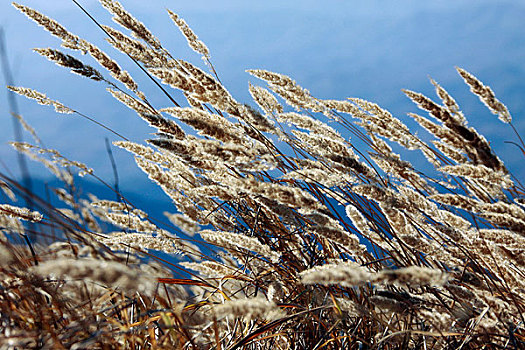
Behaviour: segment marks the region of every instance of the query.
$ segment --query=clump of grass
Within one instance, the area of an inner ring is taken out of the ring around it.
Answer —
[[[142,144],[120,139],[114,144],[130,152],[138,165],[173,201],[176,213],[165,213],[178,228],[165,229],[117,191],[120,202],[78,197],[72,169],[79,169],[82,175],[97,177],[85,164],[68,160],[57,151],[22,143],[13,146],[45,164],[65,185],[55,192],[66,208],[57,208],[27,192],[15,181],[2,174],[1,188],[10,198],[31,196],[37,212],[6,204],[0,205],[1,348],[252,349],[356,348],[361,349],[522,348],[525,344],[524,317],[525,297],[525,225],[524,188],[490,147],[490,143],[469,124],[455,99],[434,80],[438,102],[411,90],[404,93],[428,115],[409,115],[435,138],[425,142],[390,112],[371,102],[355,98],[344,100],[320,100],[286,75],[260,70],[247,71],[265,84],[249,88],[258,109],[238,102],[220,82],[207,48],[178,14],[168,12],[193,49],[202,56],[211,72],[172,56],[155,36],[116,1],[104,0],[102,4],[128,33],[102,25],[110,43],[142,67],[173,105],[154,107],[129,74],[102,51],[36,10],[15,3],[17,8],[62,41],[62,47],[90,54],[112,78],[57,48],[35,50],[57,64],[106,85],[109,93],[157,130],[157,137]],[[473,75],[458,67],[461,77],[502,122],[513,125],[509,110]],[[34,258],[16,237],[27,232],[21,220],[40,220],[32,235],[55,243],[35,245]],[[392,143],[421,153],[435,171],[425,171],[393,151]],[[28,88],[9,87],[16,92],[67,113],[78,112]],[[344,134],[351,133],[369,148],[358,150]],[[162,259],[158,251],[178,256],[182,262],[175,264]],[[176,101],[173,91],[179,90],[187,101]],[[183,132],[180,122],[194,128],[194,133]],[[182,238],[180,232],[196,235],[191,240]]]

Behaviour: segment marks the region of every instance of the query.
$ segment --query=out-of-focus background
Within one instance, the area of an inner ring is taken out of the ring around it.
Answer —
[[[525,136],[525,0],[437,0],[433,1],[397,0],[344,1],[340,0],[269,0],[262,2],[238,0],[211,1],[121,0],[122,5],[148,26],[174,55],[205,67],[198,55],[192,52],[164,9],[169,8],[183,17],[210,49],[213,63],[222,81],[238,101],[251,103],[247,81],[262,84],[245,73],[245,69],[261,68],[289,75],[316,97],[342,99],[349,97],[360,97],[377,103],[405,121],[407,112],[417,112],[416,108],[399,90],[406,88],[434,97],[433,88],[427,78],[433,77],[456,98],[471,124],[489,139],[498,154],[519,178],[525,173],[524,158],[519,149],[504,141],[517,141],[511,129],[497,120],[469,90],[455,70],[455,66],[465,68],[491,87],[510,110],[517,130]],[[113,100],[102,84],[81,77],[53,64],[30,50],[37,47],[59,48],[59,41],[13,8],[7,0],[0,1],[0,24],[4,30],[10,63],[16,85],[33,88],[103,123],[131,139],[139,142],[149,137],[153,131],[130,110]],[[47,147],[57,149],[70,159],[87,163],[103,179],[112,182],[112,171],[105,147],[105,138],[116,140],[114,135],[77,116],[56,114],[52,108],[18,97],[21,114],[35,128]],[[113,50],[104,41],[105,36],[71,0],[38,1],[34,0],[18,0],[23,4],[34,8],[57,20],[72,32],[98,45],[130,71],[156,106],[168,106],[169,102],[141,72],[124,56]],[[166,201],[137,168],[129,154],[114,149],[122,191],[145,201]],[[0,171],[19,175],[15,154],[7,142],[13,140],[12,124],[7,104],[6,89],[0,90]],[[94,0],[78,0],[99,22],[111,24],[110,15]],[[42,167],[32,164],[30,170],[35,178],[46,181],[50,176]],[[68,52],[97,68],[96,62],[75,52]]]

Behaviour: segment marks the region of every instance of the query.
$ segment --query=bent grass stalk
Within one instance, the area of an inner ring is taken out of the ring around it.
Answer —
[[[169,53],[154,35],[116,0],[100,1],[127,33],[100,23],[82,8],[110,39],[112,46],[129,57],[160,89],[152,92],[139,91],[131,75],[107,54],[36,10],[15,3],[17,8],[61,41],[63,48],[90,54],[112,75],[108,79],[74,55],[51,48],[34,50],[53,62],[87,78],[108,83],[108,92],[156,130],[156,138],[147,139],[149,146],[129,140],[110,129],[119,139],[113,144],[131,153],[140,169],[170,197],[175,207],[164,213],[174,225],[168,226],[132,205],[118,190],[119,202],[80,196],[71,166],[97,177],[85,164],[65,159],[58,151],[16,142],[14,146],[47,166],[65,185],[56,191],[58,206],[35,197],[35,211],[17,206],[13,200],[26,194],[21,186],[3,175],[0,184],[8,204],[0,204],[0,277],[0,311],[3,317],[0,347],[163,349],[168,348],[193,349],[300,349],[309,347],[386,349],[499,348],[525,346],[524,314],[525,300],[525,230],[524,189],[492,149],[489,142],[471,126],[451,94],[432,79],[440,103],[416,92],[405,90],[405,94],[432,118],[409,115],[435,139],[425,142],[401,120],[377,104],[352,97],[343,101],[318,99],[287,75],[257,69],[247,70],[267,86],[248,86],[257,108],[239,103],[219,80],[206,46],[180,16],[169,10],[167,15],[206,63],[210,73]],[[490,88],[460,67],[457,72],[492,113],[515,130],[508,110]],[[42,238],[33,261],[16,237],[25,233],[23,220],[41,221],[37,234]],[[30,88],[10,87],[13,91],[64,113],[74,113],[104,125]],[[393,142],[409,150],[419,150],[430,165],[420,168],[392,151]],[[171,105],[152,107],[147,96],[158,92],[168,95]],[[349,130],[366,144],[358,150],[346,135]],[[187,101],[180,104],[171,97],[170,87],[183,93]],[[192,126],[194,132],[184,132],[180,125]],[[25,128],[40,140],[28,123]],[[54,230],[65,232],[59,239]]]

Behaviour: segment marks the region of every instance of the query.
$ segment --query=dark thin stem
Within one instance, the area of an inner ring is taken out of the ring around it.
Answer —
[[[52,206],[51,200],[50,189],[48,184],[47,182],[44,184],[45,188],[46,202],[50,205]],[[52,240],[54,242],[56,242],[56,233],[55,228],[52,224],[51,226]]]
[[[524,147],[525,149],[525,144],[519,133],[516,129],[512,123],[509,123],[509,124],[518,138],[521,144],[523,150]]]
[[[9,110],[13,115],[12,119],[13,121],[14,137],[16,142],[23,142],[22,129],[20,123],[15,116],[20,114],[15,93],[8,89],[7,95]],[[9,86],[15,86],[14,79],[12,75],[8,59],[5,41],[5,37],[3,29],[0,26],[0,52],[2,68],[5,84]],[[24,186],[30,190],[32,189],[32,183],[26,160],[25,156],[22,152],[17,152],[18,158],[18,162],[22,177]],[[27,203],[29,208],[33,203]]]
[[[129,139],[110,128],[94,119],[77,111],[74,111],[75,113],[84,118],[100,126],[110,132],[121,138],[126,141],[130,141]]]
[[[119,186],[119,179],[118,172],[115,160],[111,149],[111,145],[109,142],[108,138],[105,138],[106,148],[112,166],[114,178],[114,188],[116,193],[117,201],[121,203],[121,198]]]
[[[14,79],[12,75],[8,59],[3,28],[0,28],[0,51],[2,70],[4,77],[5,85],[14,86]],[[20,123],[14,115],[19,115],[19,109],[14,92],[8,90],[7,95],[9,109],[13,116],[12,115],[14,134],[15,140],[18,142],[23,142],[22,129]],[[17,158],[22,177],[22,181],[25,187],[31,192],[33,186],[30,175],[25,156],[22,152],[17,152]],[[35,265],[38,265],[38,261],[29,236],[24,233],[22,235],[31,252]],[[33,211],[34,204],[29,196],[26,200],[26,205],[29,210]],[[34,224],[29,221],[28,226],[30,232],[34,232]]]
[[[154,79],[151,75],[145,68],[140,65],[140,63],[128,54],[126,52],[126,54],[139,68],[141,70],[147,75],[149,79],[153,81],[157,86],[168,98],[175,106],[180,107],[180,106],[162,86],[158,81]],[[97,25],[111,40],[115,40],[98,22],[95,18],[84,9],[76,0],[71,0]]]

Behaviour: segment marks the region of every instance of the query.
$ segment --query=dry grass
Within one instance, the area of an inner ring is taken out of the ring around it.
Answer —
[[[44,163],[65,185],[55,192],[65,208],[52,207],[3,174],[0,184],[8,199],[32,197],[31,211],[8,203],[0,205],[0,298],[0,349],[44,348],[49,349],[271,349],[517,349],[525,347],[525,225],[524,188],[492,150],[488,141],[469,125],[454,98],[433,80],[439,103],[411,90],[404,93],[430,116],[410,115],[436,139],[425,143],[399,119],[374,103],[358,99],[320,100],[285,75],[261,70],[249,70],[265,86],[249,86],[258,109],[239,103],[218,80],[207,48],[178,14],[168,11],[193,50],[202,55],[211,73],[171,55],[145,26],[116,1],[102,0],[103,5],[130,34],[103,25],[110,43],[144,68],[173,105],[153,106],[128,73],[105,53],[41,13],[19,4],[14,6],[62,41],[62,47],[90,54],[112,78],[68,54],[52,48],[35,50],[60,66],[106,85],[109,93],[157,130],[157,137],[142,144],[119,140],[114,144],[130,152],[140,168],[172,199],[177,214],[165,213],[174,225],[169,231],[121,196],[120,202],[79,197],[72,170],[97,178],[93,170],[40,145],[14,144],[15,148]],[[510,113],[490,89],[465,70],[457,68],[462,78],[500,120],[513,126]],[[436,170],[424,172],[392,151],[391,143],[419,152]],[[14,91],[64,113],[79,113],[29,88],[10,87]],[[40,238],[33,247],[15,243],[28,233]],[[172,254],[185,261],[175,265],[160,258],[156,251]],[[370,148],[357,150],[344,134],[350,133]],[[169,87],[161,87],[160,82],[182,92],[188,101],[176,101]],[[191,126],[196,132],[186,134],[179,124]],[[192,241],[176,235],[181,231],[194,236]],[[23,220],[40,222],[24,226]]]

